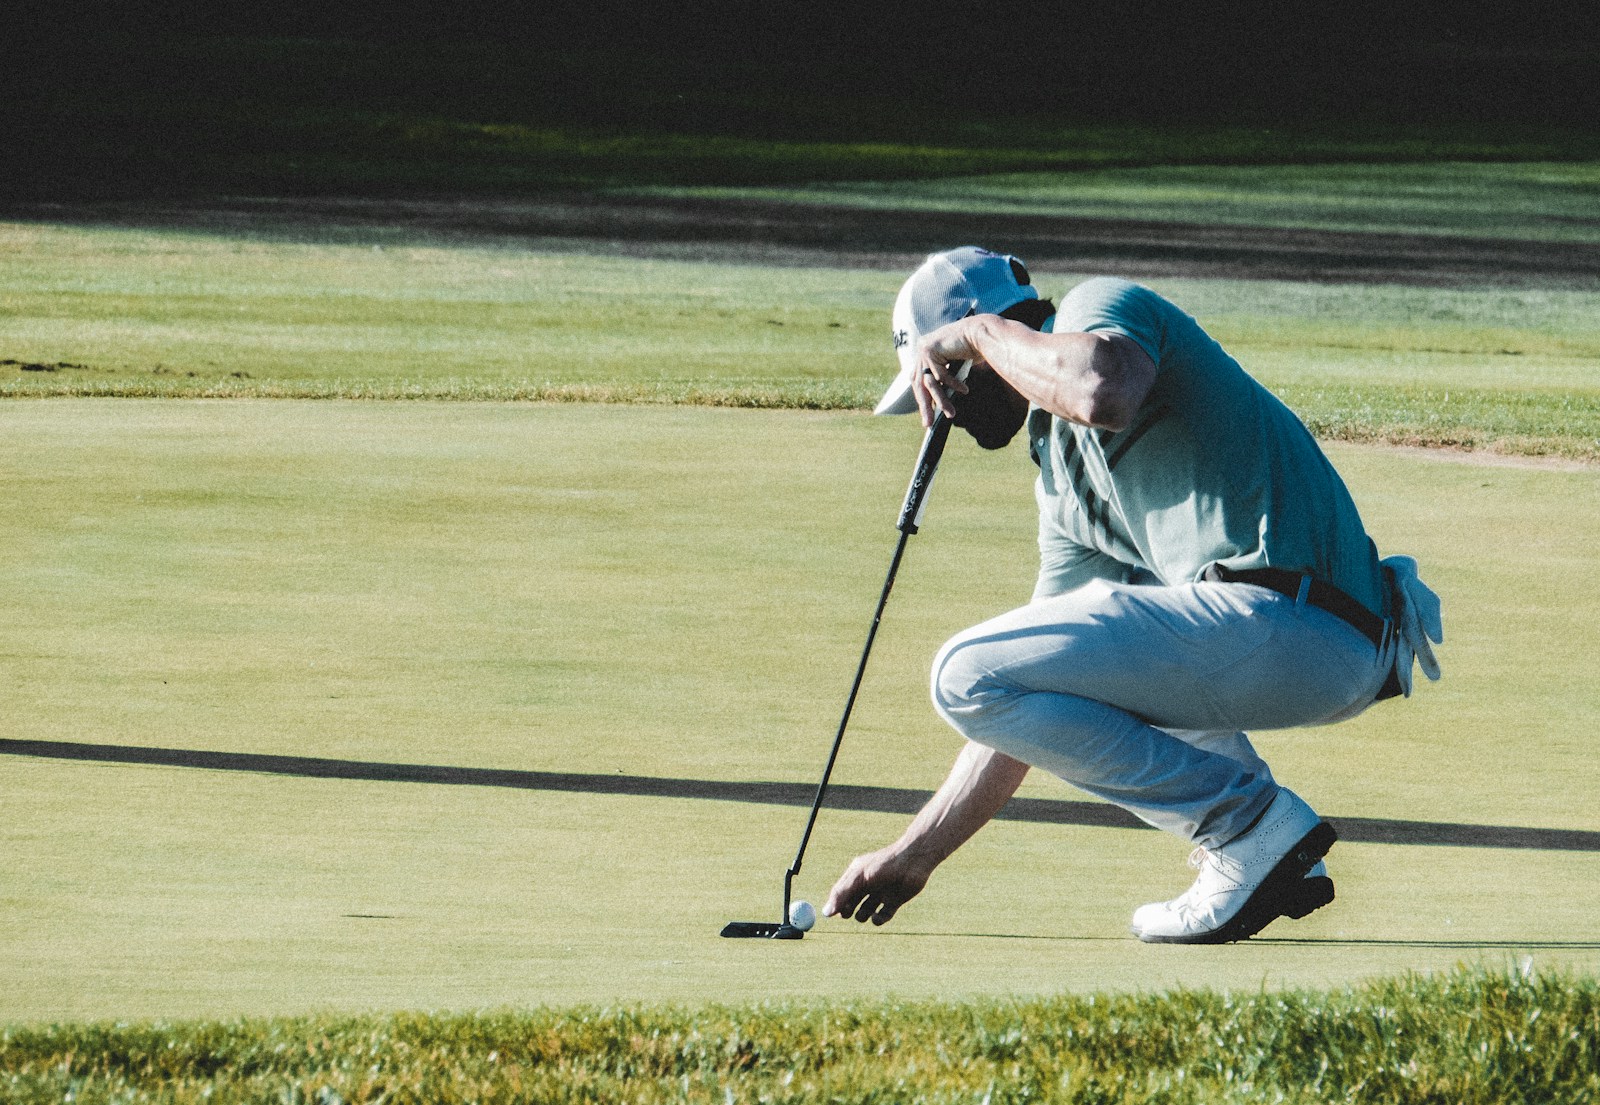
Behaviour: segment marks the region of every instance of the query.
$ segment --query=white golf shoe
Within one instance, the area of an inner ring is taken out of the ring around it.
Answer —
[[[1333,899],[1333,887],[1320,860],[1335,841],[1336,833],[1303,800],[1284,787],[1250,831],[1216,849],[1197,848],[1190,861],[1200,873],[1189,889],[1174,900],[1142,906],[1132,916],[1131,930],[1141,941],[1161,943],[1226,943],[1250,938],[1279,916],[1303,917]]]

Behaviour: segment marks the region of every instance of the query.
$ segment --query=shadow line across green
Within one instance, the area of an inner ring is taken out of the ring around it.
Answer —
[[[535,771],[361,761],[310,757],[49,741],[0,739],[0,754],[66,760],[146,765],[361,781],[477,786],[601,795],[680,798],[809,807],[817,795],[814,784],[785,782],[701,780],[646,776]],[[1600,852],[1600,831],[1353,817],[1329,817],[1343,842],[1587,852]],[[1015,797],[998,816],[1004,820],[1109,828],[1146,829],[1150,828],[1119,807],[1097,802]],[[906,788],[839,784],[828,787],[826,804],[829,808],[868,812],[915,814],[930,796],[930,792]]]

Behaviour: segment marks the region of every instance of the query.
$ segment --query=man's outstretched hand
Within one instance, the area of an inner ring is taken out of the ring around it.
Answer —
[[[967,742],[945,781],[896,843],[854,859],[831,890],[822,913],[882,925],[891,920],[901,906],[921,892],[936,867],[994,816],[1017,790],[1029,770],[1028,765],[982,745]]]
[[[900,851],[892,846],[854,858],[832,889],[823,909],[824,916],[854,917],[858,921],[882,925],[889,921],[903,904],[918,894],[926,885],[930,873],[910,863]]]

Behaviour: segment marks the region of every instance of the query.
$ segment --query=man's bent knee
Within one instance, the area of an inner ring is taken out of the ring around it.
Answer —
[[[1008,689],[995,677],[992,665],[987,659],[984,637],[969,631],[955,636],[941,648],[933,663],[931,685],[933,702],[940,715],[959,730],[966,731],[967,726],[984,708],[1006,694]]]

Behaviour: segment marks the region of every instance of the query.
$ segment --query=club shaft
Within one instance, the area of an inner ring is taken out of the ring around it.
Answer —
[[[799,874],[864,676],[873,645],[910,536],[917,531],[926,497],[950,430],[950,420],[941,412],[927,432],[897,525],[899,536],[841,717],[794,860],[785,875],[782,920],[787,923],[791,901],[792,880]]]

